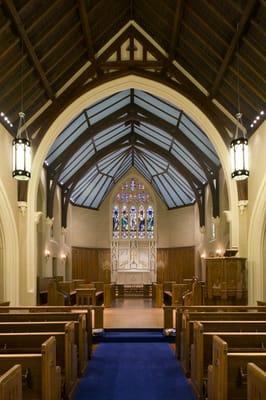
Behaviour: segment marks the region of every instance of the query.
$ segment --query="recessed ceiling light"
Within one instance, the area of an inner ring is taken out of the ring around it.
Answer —
[[[253,124],[256,124],[257,122],[256,118],[253,122]]]
[[[4,117],[4,120],[7,121],[9,119],[6,117]]]
[[[14,124],[10,123],[10,126],[13,127],[13,125]]]
[[[1,115],[3,118],[5,114],[2,112],[1,111]]]
[[[253,123],[252,125],[251,123],[250,127],[254,127]]]
[[[263,115],[264,115],[264,111],[261,111],[260,114]]]
[[[260,118],[260,116],[258,116],[257,115],[256,120],[259,120]]]

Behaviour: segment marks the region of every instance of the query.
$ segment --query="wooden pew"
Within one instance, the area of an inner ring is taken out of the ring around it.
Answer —
[[[25,384],[23,387],[23,396],[25,399],[56,400],[60,400],[58,389],[60,385],[60,379],[58,383],[59,371],[56,367],[56,344],[55,337],[51,337],[41,345],[39,353],[30,354],[0,354],[0,373],[1,375],[16,364],[20,364],[22,368],[22,373],[25,377]]]
[[[228,306],[223,307],[221,306],[205,306],[201,307],[181,307],[177,309],[176,314],[176,355],[178,359],[181,357],[180,351],[181,349],[181,333],[182,335],[182,341],[184,338],[182,332],[185,325],[189,330],[189,324],[184,323],[184,319],[195,321],[204,319],[205,320],[212,320],[219,319],[228,320],[238,318],[237,313],[243,313],[243,319],[247,319],[246,314],[250,312],[251,318],[249,319],[262,319],[262,312],[266,313],[266,307],[262,307],[232,306],[234,307]],[[256,316],[257,315],[256,311],[260,311],[260,315]]]
[[[239,312],[266,312],[266,307],[248,306],[243,306],[188,306],[178,307],[176,310],[176,316],[175,320],[176,326],[176,355],[179,360],[180,356],[181,340],[180,340],[182,328],[182,323],[183,313],[185,312],[188,314],[199,312],[203,313],[205,315],[211,313],[217,313],[224,312],[222,313],[234,312],[232,313]],[[200,316],[198,319],[202,319]]]
[[[247,400],[247,367],[248,363],[252,362],[265,371],[266,365],[266,352],[236,352],[228,350],[228,344],[218,336],[213,336],[213,351],[211,377],[210,382],[208,382],[208,400]]]
[[[77,380],[77,345],[75,342],[75,325],[74,321],[66,322],[47,322],[43,323],[39,322],[0,322],[0,335],[4,333],[11,334],[11,337],[17,334],[28,334],[29,337],[32,336],[32,341],[38,340],[38,336],[40,336],[44,333],[49,333],[49,337],[52,335],[60,340],[60,349],[64,348],[65,352],[61,352],[59,359],[64,366],[64,374],[67,394],[71,391]],[[61,332],[61,336],[57,334]]]
[[[228,343],[230,351],[233,347],[235,352],[239,350],[239,348],[256,352],[266,348],[266,332],[246,332],[248,333],[240,332],[204,332],[204,325],[198,321],[194,321],[194,339],[193,344],[191,347],[191,380],[195,391],[200,398],[202,398],[205,392],[204,380],[206,380],[208,371],[208,366],[212,361],[212,342],[214,334],[218,336]]]
[[[75,325],[75,343],[77,344],[78,352],[78,356],[79,374],[81,375],[84,371],[86,367],[87,360],[89,356],[88,351],[88,334],[86,326],[86,311],[81,309],[79,313],[43,313],[20,313],[16,314],[6,313],[0,313],[0,322],[25,322],[30,321],[35,322],[46,321],[44,322],[53,321],[62,321],[66,323],[68,321],[73,321],[79,323]]]
[[[3,373],[4,374],[0,376],[0,400],[22,400],[22,374],[21,365],[14,365],[14,366],[10,368],[7,372]]]
[[[200,321],[204,327],[204,331],[217,332],[255,332],[266,332],[266,321],[260,321],[250,320],[252,321],[235,319],[233,320],[217,320],[212,321],[208,320],[204,321]],[[180,355],[181,353],[180,361],[185,373],[188,375],[190,374],[190,352],[191,346],[193,342],[193,327],[194,321],[189,321],[189,327],[184,330],[181,335],[181,344]]]
[[[248,392],[248,400],[261,400],[265,397],[266,391],[266,372],[253,363],[248,363],[248,374],[247,378]]]

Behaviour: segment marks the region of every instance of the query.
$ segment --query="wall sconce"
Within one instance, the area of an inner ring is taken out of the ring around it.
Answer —
[[[62,253],[61,256],[62,263],[63,262],[67,261],[66,260],[66,254]]]
[[[45,261],[48,262],[49,259],[51,254],[49,250],[47,248],[44,253],[45,257]]]
[[[222,249],[218,248],[217,250],[216,248],[216,255],[217,257],[221,257],[222,255]]]

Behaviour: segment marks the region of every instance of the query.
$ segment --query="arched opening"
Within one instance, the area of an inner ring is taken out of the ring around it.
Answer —
[[[230,237],[231,245],[238,246],[238,221],[237,198],[236,185],[231,180],[230,176],[228,151],[226,146],[214,125],[211,122],[192,102],[171,88],[166,86],[161,83],[137,76],[130,75],[125,77],[116,79],[93,89],[90,92],[83,95],[69,106],[62,113],[53,123],[48,130],[39,147],[35,155],[33,166],[33,173],[28,192],[29,206],[28,222],[29,242],[32,246],[28,248],[27,273],[28,279],[27,281],[28,285],[26,291],[35,291],[35,261],[36,257],[35,250],[35,246],[36,240],[34,231],[32,227],[33,215],[36,209],[36,199],[37,187],[42,166],[49,149],[55,139],[58,135],[65,127],[82,109],[106,96],[118,91],[133,88],[144,90],[162,98],[181,108],[190,115],[199,126],[203,128],[209,138],[214,146],[219,157],[224,171],[228,188],[230,208],[232,215],[232,221],[230,229]]]

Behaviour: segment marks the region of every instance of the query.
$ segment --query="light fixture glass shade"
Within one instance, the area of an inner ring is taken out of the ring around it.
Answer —
[[[31,144],[28,136],[27,129],[25,125],[25,115],[22,111],[19,114],[19,122],[17,134],[16,138],[12,141],[13,153],[13,166],[12,175],[14,179],[21,180],[29,180],[31,176]]]
[[[29,180],[31,176],[31,151],[30,142],[29,140],[25,138],[20,138],[18,137],[13,140],[12,146],[13,148],[13,170],[12,175],[15,179],[20,180]]]
[[[249,174],[248,151],[248,141],[245,137],[240,137],[233,140],[232,141],[230,146],[231,158],[231,177],[236,180],[244,180],[248,178]]]

